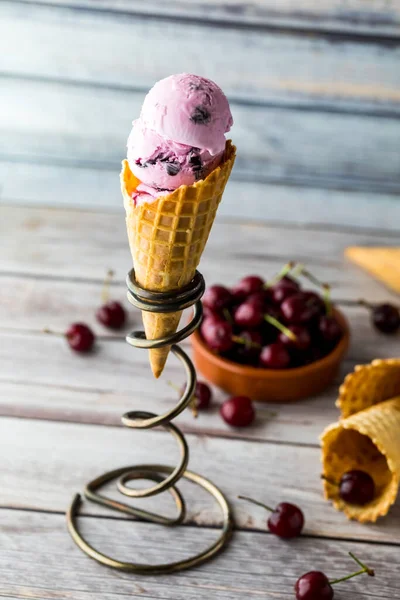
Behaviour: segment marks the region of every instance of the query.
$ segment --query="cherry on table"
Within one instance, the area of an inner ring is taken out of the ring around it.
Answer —
[[[86,325],[82,323],[73,323],[68,329],[65,336],[69,345],[71,349],[78,353],[88,353],[93,347],[95,341],[95,337],[91,329]]]
[[[122,328],[124,326],[126,319],[126,312],[124,308],[120,302],[116,301],[110,301],[98,308],[96,312],[96,317],[99,322],[108,328],[117,330]]]
[[[293,504],[285,502],[279,503],[274,509],[265,504],[245,496],[239,496],[239,498],[247,501],[262,507],[271,512],[271,514],[267,521],[268,528],[271,532],[279,537],[286,539],[297,537],[300,535],[304,525],[304,515],[300,508]]]
[[[212,392],[210,387],[206,383],[197,381],[194,396],[195,408],[199,410],[206,410],[210,405],[212,397]]]
[[[221,311],[225,308],[229,307],[232,301],[232,296],[230,291],[225,287],[221,285],[214,285],[207,288],[202,299],[203,305],[209,310],[213,312],[217,313]]]
[[[326,575],[320,571],[310,571],[299,578],[295,584],[296,600],[332,600],[334,596],[334,591]]]
[[[349,552],[350,557],[362,568],[358,571],[338,579],[330,580],[322,571],[311,571],[301,576],[297,581],[295,585],[296,600],[332,600],[334,596],[334,590],[331,586],[365,573],[371,576],[375,575],[374,570],[370,568],[363,563],[351,552]]]
[[[275,342],[271,344],[262,348],[260,355],[260,366],[271,369],[284,369],[288,367],[290,363],[290,356],[284,344],[280,342]]]
[[[200,327],[200,332],[206,343],[211,349],[220,352],[225,352],[231,349],[233,345],[232,334],[232,325],[226,321],[213,317],[207,316],[203,321]]]
[[[372,501],[375,496],[375,484],[373,478],[367,473],[361,470],[351,470],[351,471],[344,473],[341,478],[339,485],[339,494],[342,500],[350,504],[362,506]]]
[[[381,332],[387,334],[394,334],[399,330],[400,326],[400,310],[396,307],[388,303],[384,303],[372,307],[372,311],[371,316],[373,325]]]
[[[247,297],[263,289],[264,284],[264,280],[260,277],[255,275],[250,275],[243,278],[234,286],[232,290],[232,294],[235,300],[241,302]]]
[[[254,421],[255,415],[255,411],[251,399],[246,396],[236,396],[230,398],[223,403],[220,408],[220,413],[224,421],[228,424],[234,427],[245,427],[249,425]]]

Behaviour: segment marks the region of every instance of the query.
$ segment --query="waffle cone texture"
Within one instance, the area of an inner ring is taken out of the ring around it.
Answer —
[[[233,166],[236,154],[236,147],[228,140],[225,150],[224,157],[220,165],[204,179],[190,186],[181,186],[176,190],[167,195],[158,197],[154,202],[135,206],[132,196],[140,182],[132,173],[126,160],[122,162],[121,181],[121,188],[124,200],[128,236],[137,282],[143,288],[150,291],[167,292],[181,288],[192,280],[208,239],[220,201]],[[182,311],[172,313],[160,314],[142,311],[142,318],[147,339],[157,339],[174,333],[177,329]],[[161,375],[170,350],[170,346],[148,351],[153,374],[157,378]]]
[[[335,508],[344,512],[348,518],[364,522],[374,522],[380,517],[386,515],[397,496],[400,482],[400,360],[396,359],[374,360],[370,365],[357,366],[353,373],[347,376],[341,388],[337,404],[342,411],[342,418],[338,422],[327,427],[321,437],[325,497],[332,501]],[[343,474],[354,469],[361,470],[370,474],[374,481],[376,491],[374,500],[363,506],[350,505],[340,498],[338,484]]]

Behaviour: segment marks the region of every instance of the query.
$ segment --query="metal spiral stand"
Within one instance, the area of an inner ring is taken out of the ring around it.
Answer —
[[[166,574],[190,568],[203,563],[221,551],[229,540],[233,529],[233,520],[230,507],[225,497],[215,485],[200,475],[187,470],[189,450],[182,432],[170,422],[181,413],[191,402],[196,387],[196,373],[192,362],[185,352],[176,344],[192,334],[202,320],[202,305],[200,301],[205,289],[204,277],[197,270],[194,279],[186,286],[173,293],[150,292],[140,287],[136,282],[134,269],[127,275],[128,297],[129,301],[140,310],[161,313],[177,312],[194,305],[194,313],[191,322],[181,330],[169,336],[153,340],[147,340],[143,332],[133,332],[125,338],[129,344],[138,348],[153,349],[171,345],[171,350],[182,362],[187,375],[186,388],[180,401],[172,410],[161,416],[145,411],[131,411],[123,415],[122,422],[125,426],[136,429],[150,429],[157,426],[162,426],[173,435],[177,442],[181,452],[180,464],[176,468],[158,464],[145,464],[120,468],[103,474],[87,484],[84,491],[84,497],[88,500],[109,508],[115,511],[133,516],[139,519],[167,526],[175,526],[182,523],[186,514],[186,504],[176,484],[182,477],[203,488],[213,496],[220,506],[223,517],[222,530],[217,540],[207,549],[189,558],[174,562],[150,565],[131,562],[122,562],[102,553],[87,542],[79,531],[77,520],[82,500],[78,493],[74,498],[67,513],[67,522],[70,533],[75,542],[83,552],[100,563],[116,569],[139,574]],[[132,498],[141,498],[153,496],[168,490],[175,500],[178,514],[175,518],[170,518],[130,506],[124,503],[106,497],[98,492],[101,487],[115,479],[120,494]],[[151,480],[156,484],[146,489],[135,489],[126,485],[130,482],[142,479]]]

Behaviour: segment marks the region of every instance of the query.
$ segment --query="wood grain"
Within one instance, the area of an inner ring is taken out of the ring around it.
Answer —
[[[283,223],[312,224],[341,227],[380,229],[388,231],[398,231],[400,220],[400,205],[396,195],[361,191],[339,190],[246,181],[240,181],[231,177],[224,195],[224,199],[219,208],[218,217],[232,217],[244,220],[255,219],[273,221]],[[99,169],[80,166],[76,168],[66,165],[53,165],[33,163],[4,161],[0,160],[0,202],[7,204],[16,204],[50,206],[55,205],[68,208],[86,208],[98,210],[120,210],[121,201],[116,168]]]
[[[367,5],[363,0],[348,0],[345,4],[340,0],[327,0],[322,3],[315,0],[302,0],[300,4],[294,0],[280,0],[279,5],[273,0],[254,0],[247,2],[240,0],[172,0],[166,2],[162,0],[92,0],[41,0],[41,4],[65,6],[95,10],[108,10],[148,15],[161,15],[174,18],[195,18],[213,22],[248,24],[259,26],[265,25],[295,27],[307,29],[318,29],[375,35],[399,34],[400,10],[397,0],[387,0],[383,3],[378,0],[370,0]],[[25,0],[26,3],[36,4],[38,0]]]
[[[232,136],[240,150],[234,171],[234,177],[261,181],[298,183],[304,185],[357,189],[390,193],[400,190],[400,154],[398,141],[400,134],[400,120],[393,118],[365,117],[355,114],[343,114],[290,110],[269,106],[253,106],[238,104],[232,106],[235,120]],[[125,154],[125,145],[132,118],[139,114],[144,94],[133,91],[91,88],[46,82],[34,82],[3,77],[0,81],[0,91],[5,107],[0,114],[0,130],[2,134],[2,155],[17,160],[31,160],[55,164],[67,164],[76,166],[119,169],[121,160]]]
[[[2,458],[2,485],[0,491],[0,507],[8,507],[63,512],[76,492],[80,492],[86,482],[103,472],[125,465],[161,462],[174,465],[178,462],[178,452],[175,441],[166,433],[159,431],[135,431],[117,428],[4,418],[0,422],[0,446]],[[283,500],[296,503],[304,509],[307,535],[400,543],[400,503],[395,504],[388,516],[375,525],[364,525],[347,521],[343,514],[336,511],[323,499],[320,478],[320,449],[315,447],[303,447],[269,443],[251,443],[244,441],[189,435],[187,439],[191,450],[189,468],[216,482],[232,503],[239,528],[265,531],[266,511],[237,499],[237,494],[247,494],[273,504]],[[219,509],[204,492],[185,481],[178,483],[188,501],[188,522],[203,526],[218,526],[221,521]],[[173,515],[173,504],[168,494],[145,500],[136,501],[137,505]],[[113,514],[100,507],[85,503],[84,514]],[[115,484],[106,489],[112,498],[116,495]]]
[[[34,5],[21,5],[17,2],[5,0],[0,4],[0,47],[3,73],[14,74],[128,89],[135,88],[148,89],[154,82],[172,72],[195,72],[216,80],[232,100],[247,100],[313,106],[384,112],[388,109],[399,112],[400,94],[399,58],[400,46],[396,41],[379,43],[375,40],[328,39],[314,34],[253,29],[202,24],[195,21],[163,20],[113,12],[75,10]],[[206,13],[210,6],[198,2]],[[136,116],[132,105],[130,119]],[[207,39],[207,52],[202,50]],[[96,89],[91,93],[96,99]]]
[[[357,299],[362,297],[371,301],[390,300],[396,301],[396,297],[364,272],[345,260],[343,256],[344,249],[350,245],[372,245],[390,246],[397,244],[397,233],[373,232],[366,230],[335,230],[327,231],[325,227],[310,227],[282,226],[223,221],[217,217],[201,262],[200,268],[209,285],[221,281],[230,286],[249,272],[257,272],[267,278],[273,276],[289,259],[306,263],[317,275],[332,285],[335,299]],[[0,273],[10,275],[14,274],[56,279],[70,279],[86,282],[98,283],[99,293],[94,292],[93,303],[97,304],[101,283],[107,268],[114,268],[116,282],[123,284],[127,273],[132,265],[125,228],[125,220],[122,211],[117,214],[73,210],[2,206],[0,208],[0,231],[2,242],[2,251],[0,255]]]
[[[0,360],[2,367],[0,378],[2,392],[0,400],[0,415],[102,424],[119,425],[122,414],[129,410],[140,410],[147,401],[156,413],[165,413],[177,402],[178,394],[168,385],[169,380],[180,386],[185,381],[179,362],[171,356],[162,380],[156,382],[150,375],[146,352],[132,349],[123,341],[98,341],[96,353],[87,357],[79,357],[71,352],[64,340],[43,334],[26,333],[22,328],[20,332],[14,327],[11,331],[9,327],[1,332]],[[271,404],[258,406],[258,420],[255,426],[242,430],[231,430],[218,416],[218,406],[227,396],[214,388],[214,408],[195,420],[190,412],[182,413],[177,422],[187,431],[216,436],[306,444],[315,444],[323,428],[338,417],[334,406],[338,386],[348,372],[352,371],[355,364],[365,364],[376,358],[399,357],[399,342],[394,338],[388,338],[372,331],[365,313],[348,309],[353,335],[349,355],[334,383],[325,393],[296,404]],[[66,313],[55,329],[63,332],[69,323],[78,319],[91,323],[89,308],[87,314],[82,310],[70,314]],[[142,330],[141,319],[137,313],[132,318],[132,328]],[[11,312],[9,318],[13,324],[17,317]],[[183,346],[190,351],[187,341]]]
[[[293,584],[300,575],[312,567],[327,571],[330,577],[338,577],[348,572],[352,562],[347,553],[353,550],[376,569],[376,578],[360,577],[336,587],[342,600],[375,598],[395,600],[400,598],[396,568],[398,561],[398,547],[370,545],[358,542],[339,542],[304,538],[287,544],[269,535],[246,532],[237,533],[227,551],[214,561],[198,569],[171,576],[134,576],[105,569],[81,554],[67,534],[63,516],[0,511],[0,537],[3,550],[0,570],[2,581],[0,596],[10,599],[71,600],[88,600],[94,597],[106,600],[118,600],[122,598],[153,598],[161,600],[206,600],[211,597],[223,600],[240,600],[244,598],[293,599]],[[200,547],[206,547],[216,536],[216,531],[192,528],[167,529],[141,523],[129,524],[125,522],[105,519],[96,520],[83,518],[82,529],[93,543],[128,560],[137,557],[141,560],[158,561],[167,556],[171,559],[189,555]]]

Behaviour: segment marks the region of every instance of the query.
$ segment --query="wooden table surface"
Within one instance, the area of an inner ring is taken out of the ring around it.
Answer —
[[[102,279],[108,267],[116,271],[111,295],[125,301],[124,279],[131,264],[122,213],[0,206],[0,329],[0,453],[0,598],[25,599],[117,600],[126,597],[184,600],[193,599],[293,598],[293,585],[299,575],[313,568],[325,571],[333,578],[349,572],[353,566],[347,551],[352,551],[376,569],[376,578],[361,577],[336,587],[337,599],[400,599],[400,503],[374,526],[349,522],[321,498],[319,433],[339,416],[334,404],[340,379],[356,365],[378,357],[400,356],[400,338],[380,335],[371,328],[367,311],[354,303],[360,296],[371,301],[394,300],[394,295],[343,259],[343,249],[350,244],[394,245],[399,242],[397,232],[293,225],[257,224],[217,219],[200,267],[208,284],[219,282],[230,284],[243,275],[254,272],[270,276],[291,258],[304,261],[315,274],[333,285],[334,295],[351,322],[354,339],[336,384],[319,397],[288,405],[258,405],[255,425],[240,431],[230,429],[219,419],[218,406],[224,396],[216,390],[215,407],[195,420],[188,410],[176,420],[187,434],[191,452],[190,467],[217,483],[232,503],[238,528],[229,549],[216,559],[198,569],[171,576],[134,576],[104,568],[80,553],[67,533],[64,513],[74,493],[81,491],[86,481],[107,470],[140,462],[165,462],[175,466],[178,456],[174,441],[162,430],[137,432],[120,427],[120,415],[131,408],[163,412],[176,402],[176,394],[167,384],[168,379],[180,384],[184,377],[178,363],[171,357],[164,377],[158,383],[151,378],[146,352],[128,347],[119,333],[114,339],[100,339],[95,353],[85,357],[72,354],[63,339],[42,333],[44,326],[63,331],[70,322],[78,320],[91,324],[99,335],[106,333],[95,323],[94,308],[99,304]],[[121,559],[144,561],[174,560],[199,550],[216,537],[221,516],[209,498],[183,482],[182,487],[188,498],[188,518],[180,529],[167,529],[151,524],[119,518],[94,505],[85,505],[82,526],[90,541]],[[266,512],[236,499],[237,494],[247,494],[271,504],[284,500],[298,503],[306,514],[305,535],[291,543],[283,542],[265,531]],[[165,496],[136,503],[173,514],[172,500]],[[130,327],[140,328],[140,313],[130,308]]]

